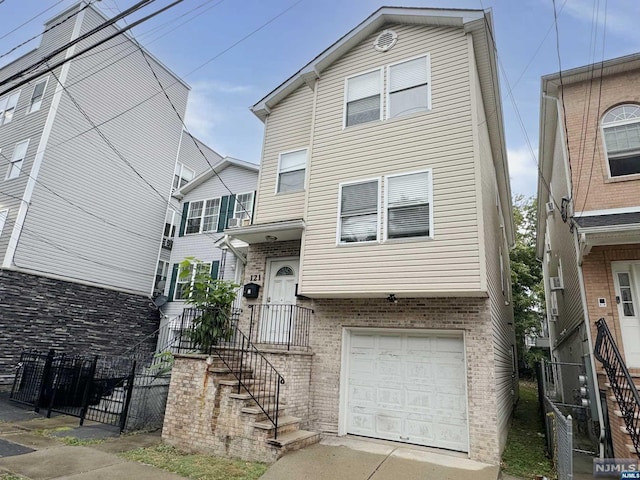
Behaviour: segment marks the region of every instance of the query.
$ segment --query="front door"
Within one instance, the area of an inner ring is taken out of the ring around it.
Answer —
[[[614,264],[613,273],[616,292],[616,300],[620,322],[621,333],[623,342],[624,354],[625,360],[628,368],[640,368],[640,322],[639,301],[640,263],[622,263],[620,264]]]
[[[260,333],[261,341],[267,343],[287,343],[295,309],[296,300],[295,296],[299,270],[299,258],[283,260],[270,260],[269,265],[269,273],[266,297],[266,304],[263,309]]]

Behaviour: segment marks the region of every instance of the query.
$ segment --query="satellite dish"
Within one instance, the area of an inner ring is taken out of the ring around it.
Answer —
[[[160,291],[164,291],[166,284],[166,280],[162,280],[158,282],[156,286],[156,290],[162,292]]]
[[[153,305],[157,308],[159,308],[168,302],[168,297],[164,295],[160,295],[153,299]]]

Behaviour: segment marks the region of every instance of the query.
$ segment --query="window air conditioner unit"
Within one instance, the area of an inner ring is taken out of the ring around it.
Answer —
[[[554,203],[552,202],[548,202],[544,205],[546,205],[546,212],[548,216],[554,212]]]
[[[551,307],[550,311],[552,318],[552,320],[554,320],[556,319],[552,317],[558,317],[558,308],[556,307]]]
[[[163,238],[162,245],[164,247],[170,249],[172,249],[173,243],[173,239],[169,238]]]
[[[247,226],[251,225],[251,219],[249,218],[245,218],[243,219],[242,220],[242,226]]]
[[[550,287],[552,291],[555,290],[561,290],[563,289],[563,285],[562,278],[558,276],[556,277],[550,277]]]
[[[235,218],[229,218],[228,221],[228,228],[233,228],[241,226],[241,219]]]

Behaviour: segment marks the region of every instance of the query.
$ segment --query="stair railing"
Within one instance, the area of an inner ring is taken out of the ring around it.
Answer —
[[[640,457],[640,395],[609,329],[604,318],[600,318],[596,323],[597,331],[597,336],[594,348],[594,355],[602,364],[606,373],[612,390],[617,401],[623,418],[637,455]]]

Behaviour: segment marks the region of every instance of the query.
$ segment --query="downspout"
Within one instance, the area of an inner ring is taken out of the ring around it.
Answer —
[[[591,369],[591,373],[595,387],[598,388],[598,378],[593,354],[594,350],[594,344],[591,333],[589,315],[583,273],[580,258],[580,250],[577,227],[573,233],[576,261],[582,306],[584,314],[584,323],[586,331]],[[605,431],[600,395],[593,392],[596,403],[599,423],[600,427],[599,442],[599,458],[604,458],[604,453]],[[559,120],[564,118],[559,99],[556,97],[542,93],[543,98],[555,101]],[[565,170],[567,178],[568,188],[569,193],[572,195],[572,181],[568,172],[567,157],[563,155],[565,160]],[[559,129],[562,141],[562,145],[566,147],[567,143],[563,129]],[[566,153],[563,148],[563,154]]]

